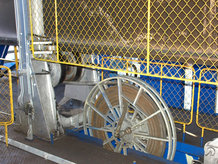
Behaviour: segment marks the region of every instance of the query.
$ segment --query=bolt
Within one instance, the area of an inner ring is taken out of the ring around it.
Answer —
[[[114,136],[117,138],[119,138],[119,133],[115,132]]]
[[[126,128],[125,132],[128,134],[132,133],[132,131],[130,127],[129,127],[127,128]]]

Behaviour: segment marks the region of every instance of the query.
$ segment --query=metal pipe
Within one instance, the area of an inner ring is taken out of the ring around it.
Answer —
[[[73,162],[67,160],[51,154],[35,148],[22,143],[8,138],[8,144],[9,144],[20,149],[28,152],[43,158],[47,160],[61,164],[77,164]],[[1,142],[5,142],[4,138],[1,134],[0,136],[0,140]]]
[[[34,28],[33,29],[33,34],[35,34],[39,36],[43,36],[44,34],[44,29],[43,14],[43,5],[42,0],[31,0],[32,19],[32,23]]]
[[[41,55],[44,54],[42,55],[47,54],[52,54],[54,52],[52,51],[35,51],[34,54],[37,55]]]
[[[11,60],[3,58],[0,58],[0,60],[11,62],[16,62],[16,60]]]
[[[43,13],[43,4],[42,0],[31,0],[31,12],[32,20],[31,18],[32,22],[31,21],[32,25],[32,30],[33,34],[32,35],[34,34],[38,36],[44,36],[44,30]],[[44,45],[34,45],[34,49],[37,50],[43,50]],[[41,39],[39,38],[38,38],[39,40]]]
[[[16,70],[16,74],[17,78],[19,74],[18,72],[19,66],[19,62],[18,55],[17,48],[15,45],[14,47],[15,60]],[[17,79],[17,86],[19,83],[19,79]]]
[[[50,41],[40,41],[42,42],[38,41],[33,42],[33,45],[39,45],[42,44],[40,45],[52,44],[52,42]]]

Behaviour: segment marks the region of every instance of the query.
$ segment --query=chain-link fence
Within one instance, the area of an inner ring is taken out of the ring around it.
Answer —
[[[147,0],[130,1],[104,0],[100,1],[94,0],[46,0],[42,1],[34,0],[29,0],[30,4],[30,16],[32,36],[32,48],[35,59],[75,65],[96,68],[128,72],[133,73],[131,70],[127,70],[120,67],[121,60],[114,65],[104,65],[103,67],[97,63],[90,62],[94,59],[98,61],[101,56],[113,58],[114,57],[125,59],[134,57],[138,59],[137,63],[146,62],[146,66],[138,74],[181,80],[187,80],[179,71],[171,71],[177,64],[182,69],[186,66],[194,66],[194,74],[192,81],[217,84],[209,79],[200,79],[197,75],[202,68],[217,69],[217,8],[218,1],[212,0],[203,1],[199,0],[192,0],[188,1],[182,0],[177,1],[173,0],[162,1],[158,0],[153,1]],[[163,65],[168,71],[163,74],[152,67],[151,62],[156,64],[165,63],[169,65]]]
[[[8,145],[8,144],[7,140],[8,136],[7,126],[12,124],[14,121],[13,104],[12,87],[12,82],[11,73],[10,69],[4,66],[0,66],[0,126],[4,126],[5,128],[5,135],[6,145]]]
[[[196,121],[198,126],[204,129],[206,129],[218,132],[218,85],[211,85],[201,84],[200,86],[199,84],[198,97],[197,117]],[[218,79],[218,70],[215,70],[203,69],[200,74],[201,77],[205,78],[209,78],[215,80],[213,81],[217,81]]]

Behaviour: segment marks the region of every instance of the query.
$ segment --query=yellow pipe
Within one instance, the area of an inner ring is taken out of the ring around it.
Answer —
[[[147,75],[149,75],[150,74],[149,70],[149,66],[150,62],[149,64],[150,60],[150,14],[151,10],[150,7],[151,9],[151,4],[150,0],[148,0],[148,15],[147,30]]]
[[[193,119],[193,114],[194,100],[194,95],[195,91],[194,93],[195,89],[195,83],[193,83],[192,88],[192,97],[191,110],[191,114],[190,112],[191,115],[190,122],[185,125],[190,125],[192,123]]]
[[[187,125],[183,124],[183,133],[187,132],[186,131],[186,126]]]
[[[19,82],[18,73],[18,69],[19,65],[18,67],[18,61],[17,48],[18,47],[14,46],[15,58],[16,71],[17,81],[17,86]]]
[[[162,85],[163,79],[161,78],[160,81],[160,96],[162,96]],[[163,75],[163,65],[161,63],[161,76]]]
[[[56,47],[57,51],[56,49],[57,53],[57,62],[59,62],[60,61],[59,56],[59,48],[58,35],[58,21],[57,8],[57,0],[55,0],[55,24],[56,28],[55,26],[56,32]]]
[[[204,128],[202,128],[201,138],[202,137],[203,139],[204,135]]]
[[[8,134],[7,125],[5,123],[5,139],[6,145],[8,148]]]
[[[9,124],[8,125],[12,124],[14,121],[14,117],[13,102],[13,97],[12,84],[12,80],[11,71],[8,67],[7,70],[8,68],[9,78],[9,88],[10,98],[11,112],[11,120]]]
[[[33,57],[36,58],[34,54],[34,48],[33,41],[34,43],[33,32],[33,27],[32,18],[33,20],[32,15],[31,2],[31,0],[29,0],[29,10],[30,20],[30,24],[31,38],[31,44],[30,48],[32,52]]]
[[[103,82],[104,78],[104,76],[103,78],[104,74],[103,70],[101,70],[101,79]],[[103,61],[104,61],[103,59],[102,61],[102,68],[104,64],[104,62]]]

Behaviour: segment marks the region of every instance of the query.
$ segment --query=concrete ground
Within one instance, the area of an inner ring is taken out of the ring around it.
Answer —
[[[108,164],[132,164],[134,160],[138,164],[158,164],[169,163],[168,161],[164,161],[158,158],[153,158],[153,156],[143,156],[133,153],[132,153],[127,156],[109,151],[94,142],[86,141],[83,140],[74,136],[64,136],[57,140],[52,144],[48,141],[44,141],[35,137],[33,141],[29,141],[25,139],[25,135],[22,133],[14,131],[12,124],[9,129],[9,136],[10,138],[38,149],[68,160],[80,164],[103,164],[101,163]],[[37,156],[19,149],[10,145],[8,147],[2,142],[0,142],[0,163],[3,164],[50,164],[54,163]],[[3,128],[1,128],[0,133],[3,134]]]

